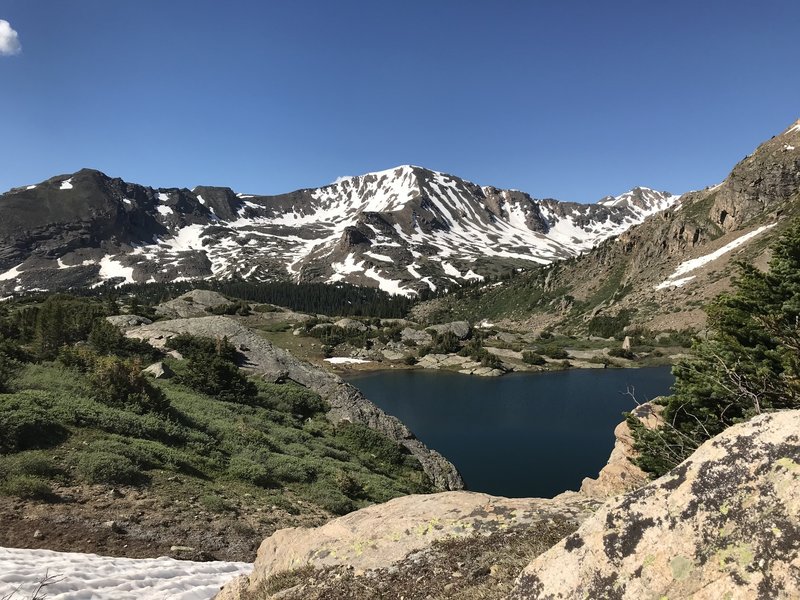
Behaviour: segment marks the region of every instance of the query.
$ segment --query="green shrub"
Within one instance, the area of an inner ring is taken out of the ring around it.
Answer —
[[[547,362],[544,357],[537,353],[532,351],[522,351],[522,359],[526,364],[535,365],[543,365]]]
[[[588,324],[588,333],[591,335],[606,338],[613,337],[621,339],[625,327],[630,324],[631,314],[629,310],[623,310],[614,316],[599,315],[592,318]]]
[[[353,511],[356,507],[352,500],[348,497],[332,483],[321,483],[309,487],[305,494],[306,498],[326,510],[336,515],[343,515]]]
[[[56,497],[49,483],[37,477],[30,475],[12,475],[0,484],[0,493],[7,496],[11,496],[23,499],[42,500],[52,500]]]
[[[200,497],[199,500],[200,504],[207,510],[214,513],[222,513],[234,511],[233,507],[225,501],[225,499],[215,494],[207,494]]]
[[[132,410],[137,413],[165,413],[170,407],[169,401],[160,389],[154,386],[142,372],[139,361],[129,362],[113,356],[100,356],[95,359],[87,378],[93,387],[93,395],[99,401],[112,407],[125,408]]]
[[[17,475],[26,475],[43,479],[50,479],[63,475],[64,471],[55,463],[51,457],[39,452],[34,451],[4,456],[0,456],[0,478],[6,478]]]
[[[570,357],[567,351],[562,348],[555,346],[547,346],[541,349],[541,354],[550,358],[555,359],[566,359]]]
[[[123,484],[136,485],[144,482],[146,478],[142,472],[127,457],[117,454],[101,451],[87,452],[78,458],[77,471],[87,482],[95,484]]]
[[[228,476],[237,480],[261,487],[270,487],[275,485],[276,481],[265,464],[266,458],[262,461],[255,460],[253,456],[248,453],[234,455],[230,460],[227,471]]]
[[[27,399],[14,396],[0,397],[0,453],[11,453],[30,449],[50,447],[56,445],[65,439],[67,432],[56,416],[38,404],[24,401]]]
[[[636,356],[631,350],[627,350],[622,348],[615,347],[608,350],[609,356],[628,359],[628,360],[632,360],[636,358]]]
[[[336,437],[349,449],[356,454],[366,455],[388,465],[398,465],[403,462],[404,450],[396,443],[380,433],[363,425],[343,421],[336,426]]]
[[[313,481],[317,473],[316,469],[305,460],[293,456],[281,454],[270,454],[266,461],[266,468],[270,475],[277,481],[287,483],[296,482],[300,483]]]

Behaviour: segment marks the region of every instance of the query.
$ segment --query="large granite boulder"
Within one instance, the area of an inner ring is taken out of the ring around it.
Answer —
[[[593,598],[628,599],[800,598],[800,411],[787,411],[762,415],[731,428],[701,446],[689,459],[656,481],[605,505],[573,534],[534,560],[522,573],[511,596],[512,600]]]
[[[196,289],[188,292],[172,300],[168,301],[156,306],[155,311],[159,316],[174,318],[200,317],[210,313],[207,309],[211,309],[230,304],[230,300],[220,293],[208,290],[202,290]]]
[[[448,323],[429,326],[427,329],[436,331],[440,335],[447,333],[451,333],[461,340],[465,339],[469,336],[471,329],[469,322],[465,321],[456,321]]]
[[[345,565],[357,574],[368,570],[388,568],[407,556],[430,546],[437,540],[492,534],[521,527],[532,527],[557,520],[583,521],[596,508],[597,502],[576,495],[560,500],[534,499],[508,499],[477,493],[460,491],[401,497],[345,515],[316,528],[292,528],[280,530],[265,540],[259,549],[252,574],[231,582],[216,600],[241,600],[267,597],[259,592],[264,589],[264,582],[272,576],[306,566],[320,568]]]
[[[211,338],[227,338],[238,350],[243,357],[242,367],[273,381],[291,380],[316,392],[329,404],[328,418],[335,422],[344,420],[365,425],[374,429],[403,445],[417,458],[437,489],[444,490],[462,489],[464,484],[455,467],[439,453],[428,448],[414,436],[406,426],[396,418],[385,413],[366,398],[359,390],[343,381],[337,376],[309,363],[299,360],[283,349],[276,347],[252,330],[226,316],[209,316],[205,317],[160,321],[125,331],[127,336],[144,340],[156,347],[164,347],[168,339],[182,333]]]

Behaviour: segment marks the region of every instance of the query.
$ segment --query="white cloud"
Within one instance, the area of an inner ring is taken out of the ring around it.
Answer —
[[[22,48],[17,31],[13,29],[8,21],[0,19],[0,56],[7,55],[12,55],[20,53]]]

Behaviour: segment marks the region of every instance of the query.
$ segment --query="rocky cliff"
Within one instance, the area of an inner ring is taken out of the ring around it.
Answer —
[[[763,415],[732,428],[702,445],[690,458],[664,477],[604,503],[574,493],[551,500],[495,498],[481,494],[458,492],[400,498],[341,517],[320,528],[281,530],[262,543],[252,576],[234,581],[217,597],[226,600],[347,598],[351,599],[508,598],[516,599],[629,598],[795,598],[800,596],[800,420],[800,410]],[[520,564],[520,559],[531,561],[511,585],[510,565]],[[550,540],[561,532],[566,536],[547,550]]]

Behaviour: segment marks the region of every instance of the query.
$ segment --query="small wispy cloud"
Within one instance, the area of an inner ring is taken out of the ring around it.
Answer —
[[[0,19],[0,56],[5,56],[14,55],[20,53],[22,48],[17,31],[13,29],[8,21]]]

